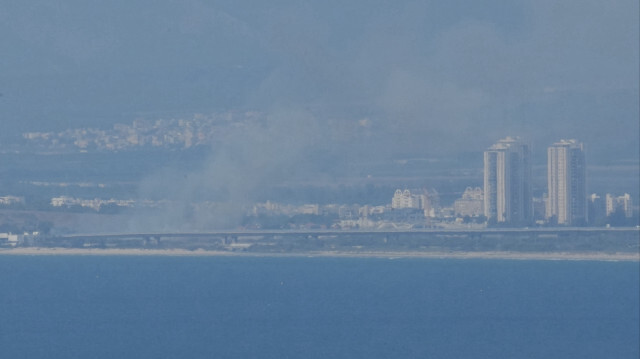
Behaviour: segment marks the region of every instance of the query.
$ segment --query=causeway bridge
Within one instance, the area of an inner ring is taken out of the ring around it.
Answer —
[[[562,227],[560,228],[501,228],[479,229],[421,229],[399,230],[229,230],[197,232],[126,232],[73,234],[56,236],[51,238],[64,239],[108,239],[181,238],[185,239],[194,238],[223,238],[236,240],[242,238],[273,238],[277,237],[284,238],[312,238],[350,236],[365,237],[373,238],[378,237],[396,238],[403,237],[454,236],[463,236],[475,238],[529,234],[533,236],[544,237],[553,236],[560,237],[574,235],[590,236],[631,234],[640,235],[640,228],[636,227],[595,228],[583,227]]]
[[[640,228],[593,228],[583,227],[567,228],[499,228],[477,229],[438,229],[382,230],[237,230],[194,232],[174,232],[96,233],[74,234],[44,237],[31,244],[39,246],[137,248],[178,248],[195,249],[281,251],[311,250],[324,248],[341,249],[357,248],[417,250],[536,250],[543,251],[550,250],[559,251],[566,250],[639,252],[640,248]]]

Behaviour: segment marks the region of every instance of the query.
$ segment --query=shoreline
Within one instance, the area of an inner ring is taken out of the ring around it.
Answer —
[[[640,253],[607,253],[551,252],[517,252],[509,251],[467,252],[460,251],[442,252],[358,252],[336,251],[295,252],[285,253],[222,251],[173,249],[119,249],[115,248],[109,249],[83,248],[57,248],[29,247],[23,248],[0,249],[0,255],[27,256],[67,255],[78,256],[172,256],[195,257],[325,257],[348,258],[387,258],[391,259],[410,258],[439,259],[493,259],[516,260],[560,260],[583,261],[623,261],[640,262]]]

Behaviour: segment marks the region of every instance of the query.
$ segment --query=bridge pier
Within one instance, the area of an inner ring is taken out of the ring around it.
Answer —
[[[147,236],[143,237],[143,245],[146,246],[154,245],[158,246],[160,243],[160,239],[162,238],[158,235],[154,235],[152,236]]]
[[[237,243],[238,237],[237,235],[225,235],[223,238],[223,244],[227,245]]]
[[[386,243],[395,242],[399,239],[399,235],[397,234],[393,234],[389,233],[384,236],[383,242]]]

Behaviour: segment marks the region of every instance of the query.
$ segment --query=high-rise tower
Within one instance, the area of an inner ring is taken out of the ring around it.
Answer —
[[[528,225],[532,219],[531,171],[530,152],[530,146],[518,137],[508,137],[499,141],[484,152],[484,214],[491,221],[503,223]]]
[[[584,148],[583,144],[575,140],[560,140],[548,148],[548,200],[546,210],[546,217],[561,225],[585,225],[587,218],[586,168]]]

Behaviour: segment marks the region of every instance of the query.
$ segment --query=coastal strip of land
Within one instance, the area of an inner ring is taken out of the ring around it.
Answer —
[[[527,252],[505,251],[417,251],[413,252],[407,251],[318,251],[296,252],[255,252],[233,251],[199,250],[171,249],[127,249],[111,248],[107,249],[91,248],[62,248],[27,247],[21,248],[0,249],[0,255],[33,256],[60,255],[85,256],[188,256],[196,257],[213,256],[238,257],[324,257],[383,258],[423,258],[446,259],[495,259],[518,260],[560,260],[583,261],[631,261],[640,262],[640,253],[559,252]]]

